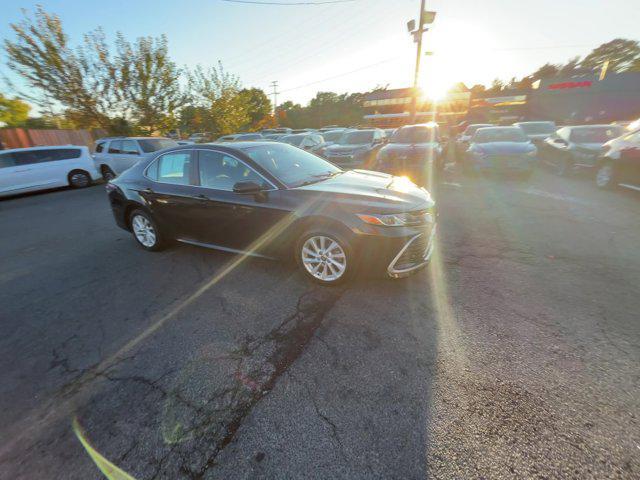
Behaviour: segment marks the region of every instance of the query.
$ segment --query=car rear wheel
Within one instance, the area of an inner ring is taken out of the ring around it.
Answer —
[[[344,282],[349,279],[354,269],[354,261],[351,254],[351,249],[347,241],[334,231],[309,231],[302,235],[297,243],[296,250],[296,258],[297,262],[306,276],[315,282],[324,285],[336,285]]]
[[[112,171],[110,167],[103,165],[101,168],[101,172],[102,176],[105,181],[109,181],[115,178],[116,174]]]
[[[87,172],[79,170],[75,170],[70,172],[68,176],[69,185],[73,188],[83,188],[88,187],[91,183],[91,177]]]
[[[598,188],[604,189],[608,189],[613,187],[614,183],[614,170],[612,162],[605,162],[600,165],[597,171],[595,181]]]
[[[130,216],[130,227],[135,239],[142,248],[151,251],[158,251],[164,248],[166,243],[164,238],[152,217],[145,211],[137,209],[132,212]]]

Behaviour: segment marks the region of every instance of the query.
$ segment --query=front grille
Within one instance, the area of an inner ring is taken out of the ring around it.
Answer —
[[[397,260],[394,266],[394,270],[403,270],[411,268],[424,262],[429,246],[429,237],[423,233],[411,243]]]

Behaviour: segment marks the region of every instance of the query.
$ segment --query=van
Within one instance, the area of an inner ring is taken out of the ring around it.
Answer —
[[[93,160],[86,146],[54,146],[13,149],[0,151],[0,196],[16,195],[22,193],[67,186],[74,188],[81,188],[89,186],[95,181],[100,179],[100,175],[94,165]]]

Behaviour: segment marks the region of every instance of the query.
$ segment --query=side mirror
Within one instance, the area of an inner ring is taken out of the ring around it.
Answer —
[[[234,193],[243,194],[255,194],[260,193],[261,189],[260,185],[252,181],[242,181],[236,183],[233,188]]]

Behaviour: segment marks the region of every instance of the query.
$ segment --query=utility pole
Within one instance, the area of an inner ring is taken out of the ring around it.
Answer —
[[[416,30],[414,31],[415,25],[415,21],[408,22],[407,27],[409,31],[414,37],[414,41],[417,45],[415,68],[410,117],[410,122],[415,124],[416,120],[418,97],[418,85],[421,59],[422,55],[422,45],[423,35],[429,28],[423,28],[425,24],[432,24],[435,18],[435,12],[425,12],[425,0],[421,0],[418,24]]]
[[[278,85],[278,81],[273,81],[272,80],[271,85],[273,89],[272,96],[273,94],[273,112],[274,118],[276,122],[276,126],[278,124],[277,111],[277,96],[279,92],[277,90]]]

